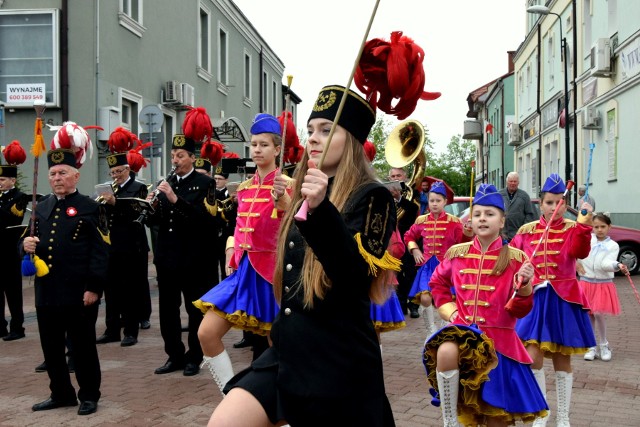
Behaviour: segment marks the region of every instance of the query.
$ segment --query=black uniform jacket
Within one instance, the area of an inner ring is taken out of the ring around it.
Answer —
[[[107,214],[111,240],[110,253],[131,253],[148,252],[149,249],[145,226],[135,221],[139,216],[139,212],[135,210],[132,203],[119,199],[126,198],[134,198],[145,199],[147,196],[147,187],[142,183],[135,180],[132,173],[131,177],[122,187],[118,187],[115,192],[116,197],[116,201],[115,205],[106,204],[105,207]]]
[[[379,396],[384,393],[382,361],[378,342],[370,316],[369,288],[372,280],[367,262],[361,254],[354,236],[360,232],[363,248],[377,259],[383,257],[396,223],[396,214],[393,199],[386,188],[378,184],[368,184],[349,199],[342,215],[327,198],[315,209],[306,222],[296,222],[289,232],[285,246],[285,262],[281,310],[272,328],[271,337],[279,355],[278,386],[290,393],[305,397]],[[303,291],[299,283],[306,244],[311,247],[333,284],[323,300],[315,299],[313,309],[303,308]]]
[[[176,204],[171,204],[162,192],[158,197],[159,202],[154,214],[149,217],[149,225],[157,224],[159,228],[154,257],[154,264],[173,265],[182,268],[204,268],[203,262],[211,262],[209,253],[213,245],[209,236],[212,236],[216,226],[214,217],[210,215],[205,206],[205,199],[210,192],[210,200],[215,201],[215,185],[212,179],[194,170],[177,184],[175,176],[169,183],[178,197]]]
[[[36,235],[40,240],[36,248],[36,255],[49,266],[49,274],[35,279],[35,306],[57,306],[82,305],[84,292],[89,291],[101,295],[106,279],[108,256],[108,232],[104,207],[87,196],[76,192],[59,201],[55,195],[45,196],[36,205]]]
[[[14,228],[6,229],[9,227],[19,225],[22,223],[29,197],[14,187],[14,188],[0,195],[0,254],[3,258],[10,256],[11,260],[4,259],[0,261],[0,265],[8,265],[4,262],[16,262],[15,259],[19,258],[18,251],[18,241],[23,230]]]

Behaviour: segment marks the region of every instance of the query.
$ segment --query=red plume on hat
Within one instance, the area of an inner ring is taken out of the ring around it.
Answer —
[[[133,149],[140,144],[138,137],[127,129],[122,127],[118,127],[109,135],[108,146],[109,150],[113,153],[123,153]]]
[[[419,99],[426,100],[434,100],[442,95],[438,92],[424,92],[425,76],[423,67],[424,53],[423,49],[414,43],[413,39],[403,35],[402,31],[391,32],[391,40],[387,41],[378,38],[368,41],[365,45],[354,78],[356,86],[362,91],[373,108],[378,108],[388,114],[397,116],[401,121],[413,113]],[[394,107],[391,102],[398,99]]]
[[[212,165],[218,164],[221,160],[223,156],[223,148],[222,144],[214,140],[210,140],[203,143],[200,152],[201,157],[206,159],[210,161]]]
[[[126,156],[128,164],[130,168],[134,173],[138,173],[141,168],[146,166],[150,163],[150,159],[145,158],[141,153],[142,150],[152,146],[152,142],[142,143],[136,138],[138,146],[129,150]]]
[[[75,153],[76,163],[76,167],[80,168],[85,161],[87,150],[91,158],[93,149],[89,135],[85,129],[95,129],[104,130],[100,127],[96,126],[88,126],[84,128],[73,122],[69,121],[63,123],[61,127],[50,126],[50,129],[57,131],[52,140],[50,145],[51,149],[66,149],[71,150]]]
[[[290,147],[300,146],[299,140],[293,119],[291,111],[283,111],[281,115],[277,118],[284,133],[284,127],[285,113],[286,115],[286,139],[284,143],[285,150]]]
[[[298,163],[302,158],[304,151],[304,147],[298,144],[294,146],[289,147],[285,147],[285,151],[283,157],[285,163],[294,164]]]
[[[2,150],[5,160],[9,165],[18,165],[23,164],[26,160],[26,153],[20,144],[19,140],[14,140],[7,146]]]
[[[365,152],[365,154],[370,163],[371,162],[375,159],[375,158],[377,151],[375,146],[371,141],[367,140],[366,140],[363,147]]]
[[[192,139],[197,143],[209,141],[212,137],[213,131],[211,120],[204,107],[198,107],[196,108],[191,108],[186,114],[182,127],[183,132],[186,137]]]
[[[237,154],[238,153],[225,151],[222,155],[222,158],[229,159],[236,159],[241,157]]]

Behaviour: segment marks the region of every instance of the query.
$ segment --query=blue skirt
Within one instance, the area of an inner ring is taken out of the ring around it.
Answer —
[[[398,298],[395,292],[392,292],[391,296],[383,305],[379,305],[372,302],[370,310],[370,316],[376,331],[381,332],[386,332],[400,329],[406,326],[405,318]]]
[[[429,284],[432,275],[436,268],[440,263],[435,255],[430,257],[418,270],[409,293],[409,297],[412,302],[416,304],[420,304],[420,294],[431,291]]]
[[[274,296],[272,285],[255,271],[246,254],[241,260],[237,270],[209,291],[193,304],[204,313],[211,310],[231,323],[235,327],[261,335],[267,335],[275,318],[279,311],[279,307]]]
[[[546,357],[550,357],[554,353],[560,353],[565,355],[584,354],[592,347],[596,345],[596,341],[587,311],[581,305],[568,302],[559,297],[551,285],[535,290],[533,307],[529,314],[523,318],[518,320],[516,324],[516,332],[525,345],[534,344],[538,345]]]

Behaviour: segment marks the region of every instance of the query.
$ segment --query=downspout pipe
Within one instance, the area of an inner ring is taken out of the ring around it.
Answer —
[[[541,44],[542,42],[541,25],[542,24],[538,23],[537,28],[537,38],[538,38],[536,47],[537,51],[537,79],[536,102],[536,112],[539,120],[541,113],[540,105],[541,93]],[[542,150],[542,135],[539,128],[538,137],[538,151],[536,156],[538,165],[537,164],[538,170],[537,176],[538,178],[538,188],[540,191],[541,187],[542,162],[541,158]]]
[[[573,152],[574,156],[573,167],[574,172],[573,177],[576,182],[580,182],[577,175],[577,161],[578,144],[577,139],[578,135],[577,120],[575,113],[577,110],[577,59],[577,33],[574,25],[572,28],[572,43],[573,79],[572,83],[573,95],[573,110],[574,114],[573,127]],[[572,15],[575,23],[576,22],[577,8],[576,0],[572,0]],[[576,206],[578,197],[577,192],[573,192],[573,205]],[[569,122],[567,119],[567,126]]]
[[[62,0],[61,7],[61,28],[60,41],[61,67],[60,71],[61,85],[61,90],[62,122],[69,121],[69,67],[68,60],[69,62],[68,53],[68,0]]]

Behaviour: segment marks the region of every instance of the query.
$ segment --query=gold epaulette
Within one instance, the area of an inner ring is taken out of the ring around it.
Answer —
[[[536,220],[523,225],[518,230],[516,234],[527,234],[533,232],[536,228],[540,221]]]
[[[425,222],[426,222],[428,215],[429,214],[426,214],[418,216],[415,222],[415,224],[421,224]]]
[[[246,189],[250,187],[253,181],[253,178],[251,178],[246,180],[240,184],[239,185],[237,189],[238,192],[242,190]]]
[[[573,220],[568,219],[564,219],[564,226],[563,231],[568,230],[568,229],[576,226],[577,222]]]
[[[460,257],[467,254],[473,242],[465,242],[467,243],[462,243],[451,246],[447,251],[444,256],[447,259],[452,259],[456,257]]]
[[[459,223],[461,222],[459,218],[451,214],[447,213],[447,217],[449,222]]]
[[[514,259],[519,262],[524,262],[528,260],[528,258],[524,252],[516,248],[510,247],[509,248],[509,259]]]
[[[369,270],[372,276],[377,277],[379,268],[386,270],[400,271],[402,264],[400,260],[392,256],[386,249],[382,257],[383,258],[378,258],[366,251],[362,244],[361,234],[357,233],[354,237],[357,243],[360,254],[369,266]]]

